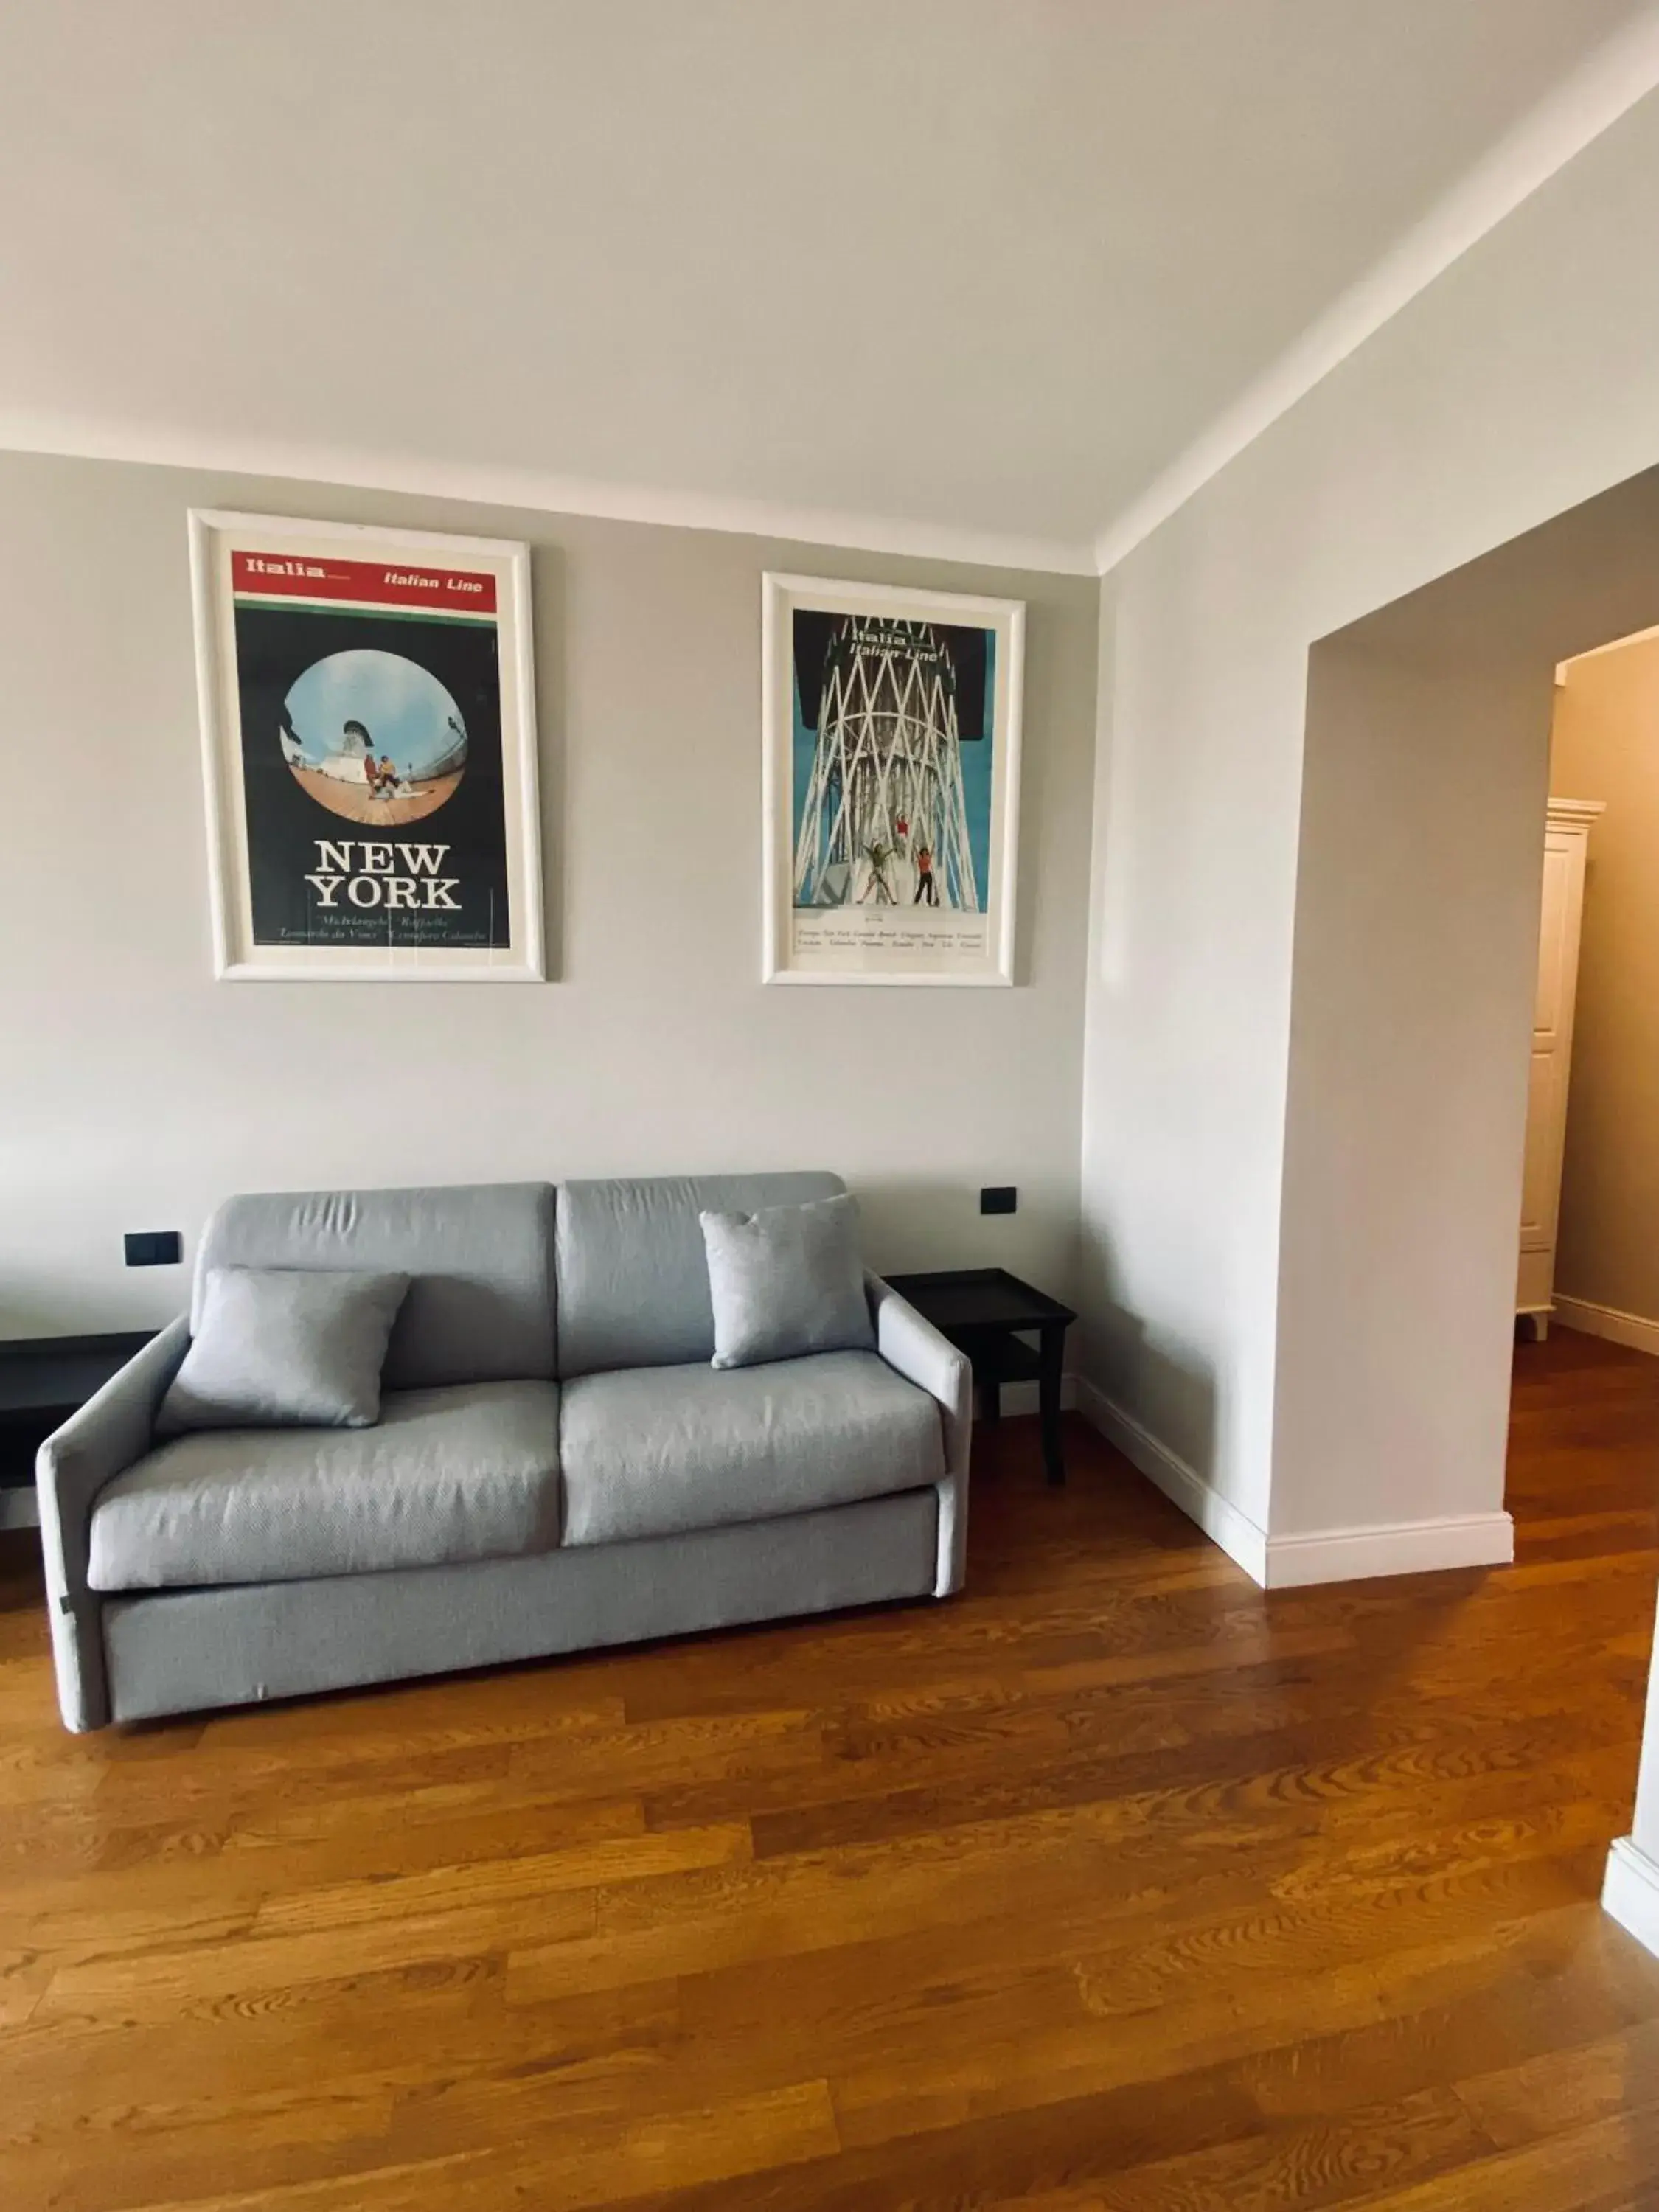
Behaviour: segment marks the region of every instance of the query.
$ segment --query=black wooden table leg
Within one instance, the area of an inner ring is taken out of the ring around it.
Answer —
[[[1042,1443],[1048,1481],[1052,1485],[1062,1485],[1066,1479],[1061,1443],[1060,1417],[1065,1331],[1064,1326],[1049,1325],[1042,1328],[1040,1340],[1041,1370],[1039,1385]]]
[[[891,1288],[970,1359],[981,1421],[988,1426],[1000,1419],[1001,1385],[1012,1382],[1024,1395],[1031,1380],[1037,1381],[1041,1442],[1048,1482],[1064,1484],[1060,1407],[1066,1332],[1076,1312],[1001,1268],[946,1270],[888,1279]]]

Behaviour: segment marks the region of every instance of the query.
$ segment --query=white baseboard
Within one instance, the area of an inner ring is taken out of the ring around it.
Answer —
[[[1659,1323],[1616,1309],[1556,1293],[1553,1301],[1553,1317],[1563,1325],[1659,1358]]]
[[[1217,1492],[1187,1463],[1085,1376],[1078,1381],[1078,1406],[1088,1420],[1255,1582],[1266,1583],[1267,1540],[1265,1532]]]
[[[1268,1537],[1267,1585],[1274,1589],[1510,1563],[1514,1557],[1514,1530],[1510,1515],[1502,1512],[1387,1524],[1353,1526]]]
[[[1350,1526],[1286,1535],[1271,1535],[1213,1489],[1197,1472],[1086,1378],[1079,1378],[1078,1403],[1086,1418],[1258,1583],[1273,1589],[1470,1566],[1507,1564],[1514,1558],[1514,1527],[1508,1512],[1371,1526]]]
[[[1659,1864],[1636,1844],[1632,1837],[1617,1838],[1610,1847],[1601,1899],[1604,1910],[1650,1951],[1659,1954]]]

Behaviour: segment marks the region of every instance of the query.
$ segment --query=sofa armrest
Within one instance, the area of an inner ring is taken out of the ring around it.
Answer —
[[[98,1595],[88,1589],[88,1528],[92,1509],[103,1486],[149,1449],[157,1408],[191,1341],[188,1320],[180,1316],[144,1346],[40,1446],[37,1460],[37,1490],[60,1711],[66,1726],[76,1732],[102,1726],[109,1716]]]
[[[961,1587],[965,1566],[968,1481],[973,1420],[973,1377],[969,1359],[882,1279],[866,1273],[866,1288],[880,1357],[898,1373],[934,1398],[940,1407],[946,1474],[941,1485],[939,1567],[935,1595],[945,1595]]]

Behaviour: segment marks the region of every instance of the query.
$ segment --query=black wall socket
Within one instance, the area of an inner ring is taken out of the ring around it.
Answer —
[[[180,1233],[176,1231],[126,1232],[124,1242],[125,1265],[134,1267],[179,1264],[182,1258],[182,1240]]]
[[[980,1210],[982,1214],[1012,1213],[1017,1210],[1017,1186],[982,1187],[980,1194]]]

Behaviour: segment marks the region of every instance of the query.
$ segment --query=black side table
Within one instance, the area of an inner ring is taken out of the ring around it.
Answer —
[[[144,1331],[0,1341],[0,1529],[37,1525],[38,1511],[34,1493],[34,1457],[39,1446],[152,1338],[153,1331]]]
[[[889,1276],[890,1286],[969,1358],[988,1423],[1000,1418],[1000,1385],[1009,1382],[1037,1380],[1043,1455],[1048,1481],[1059,1485],[1066,1480],[1060,1436],[1060,1402],[1065,1332],[1076,1317],[1074,1311],[1001,1268],[978,1268]],[[1035,1332],[1040,1346],[1035,1351],[1022,1339]]]

